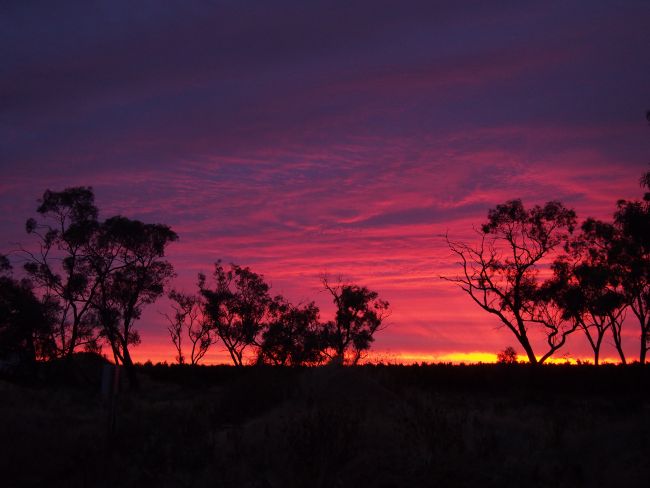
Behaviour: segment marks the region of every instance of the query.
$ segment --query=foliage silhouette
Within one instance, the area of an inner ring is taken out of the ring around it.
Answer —
[[[511,346],[507,346],[504,350],[499,352],[497,355],[497,363],[502,364],[517,364],[517,353],[515,349]]]
[[[57,322],[54,334],[57,356],[71,356],[80,345],[90,350],[99,350],[96,324],[90,319],[92,302],[98,290],[99,284],[105,277],[106,270],[98,270],[92,263],[94,241],[99,228],[98,211],[94,203],[94,195],[91,187],[72,187],[59,192],[49,190],[45,191],[37,209],[43,220],[40,223],[31,217],[26,224],[26,231],[38,239],[38,250],[22,250],[27,259],[24,267],[29,277],[40,290],[45,301],[59,301]]]
[[[315,303],[311,302],[303,306],[296,306],[277,296],[270,305],[269,320],[262,333],[262,339],[259,350],[258,362],[284,366],[288,365],[296,366],[321,364],[325,359],[325,350],[328,346],[322,325],[319,321],[319,310]]]
[[[10,262],[8,258],[4,255],[0,253],[0,275],[8,274],[12,271],[12,267]]]
[[[11,273],[11,266],[8,260],[4,255],[0,255],[0,359],[12,360],[17,364],[34,362],[38,359],[47,359],[54,355],[54,345],[52,339],[52,329],[55,318],[55,304],[47,301],[42,302],[35,296],[31,283],[25,279],[19,281],[12,278]]]
[[[570,253],[561,257],[553,264],[554,276],[551,286],[555,301],[563,311],[565,318],[575,320],[587,339],[594,353],[594,364],[599,365],[600,348],[606,333],[609,329],[622,363],[627,363],[622,346],[621,332],[628,304],[624,296],[620,266],[612,258],[612,249],[618,239],[617,229],[611,224],[589,218],[581,225],[581,233],[574,238],[570,245]]]
[[[233,362],[237,366],[244,366],[244,353],[247,348],[258,346],[258,337],[263,327],[272,301],[269,291],[269,286],[264,280],[263,276],[253,272],[249,268],[231,264],[227,271],[218,260],[213,273],[214,289],[208,287],[206,276],[199,274],[199,286],[200,292],[204,299],[204,313],[209,325],[219,337],[229,353]]]
[[[110,346],[116,362],[122,363],[125,367],[132,386],[137,386],[137,380],[128,345],[137,345],[140,341],[139,335],[133,324],[141,317],[143,307],[154,302],[164,293],[165,287],[174,275],[173,265],[164,259],[166,247],[179,238],[168,226],[161,224],[149,224],[119,216],[108,219],[101,225],[99,234],[97,260],[102,269],[113,268],[101,282],[92,303],[102,326],[102,335]]]
[[[336,315],[334,320],[325,324],[325,340],[332,352],[328,354],[331,358],[342,363],[347,362],[355,366],[362,357],[363,353],[369,349],[374,339],[374,335],[380,328],[383,322],[390,312],[389,303],[379,298],[378,293],[362,286],[339,283],[335,285],[328,282],[327,278],[322,278],[323,288],[330,294],[336,307]]]
[[[638,322],[640,330],[640,339],[639,362],[645,363],[648,350],[650,346],[650,172],[646,172],[642,177],[640,181],[642,187],[647,190],[643,201],[634,201],[618,200],[617,205],[617,210],[614,216],[614,225],[618,232],[617,237],[612,248],[612,261],[616,262],[622,277],[623,291],[632,313]]]
[[[56,323],[51,333],[54,356],[71,358],[79,346],[91,351],[99,351],[103,340],[109,345],[116,363],[124,363],[132,386],[138,385],[128,346],[139,343],[139,336],[133,325],[146,305],[152,303],[163,293],[165,286],[174,275],[172,265],[164,259],[165,247],[179,238],[168,226],[160,224],[148,224],[117,215],[100,223],[92,187],[71,187],[59,192],[46,190],[37,209],[43,220],[29,219],[26,224],[26,232],[37,237],[37,250],[21,248],[27,261],[23,267],[38,290],[41,303],[56,313]]]

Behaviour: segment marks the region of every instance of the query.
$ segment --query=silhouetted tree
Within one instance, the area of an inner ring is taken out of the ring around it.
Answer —
[[[575,212],[554,201],[526,210],[520,200],[511,200],[488,211],[488,221],[479,230],[480,242],[476,248],[461,242],[446,240],[452,252],[459,257],[462,273],[458,276],[441,278],[456,283],[478,305],[487,312],[496,316],[514,335],[526,353],[530,364],[542,363],[565,344],[567,336],[576,330],[576,322],[564,320],[561,312],[540,282],[538,275],[540,265],[552,259],[557,250],[566,245],[576,223]],[[532,325],[543,330],[548,347],[547,351],[538,359],[530,342],[529,329]]]
[[[90,349],[97,350],[97,336],[94,322],[88,321],[91,304],[105,275],[92,266],[90,259],[92,244],[99,227],[97,219],[98,211],[94,203],[94,195],[91,187],[72,187],[59,192],[48,190],[44,193],[37,210],[44,220],[40,223],[30,217],[25,226],[28,233],[38,238],[38,248],[34,250],[22,249],[28,260],[24,267],[32,281],[40,290],[44,301],[57,300],[60,304],[55,333],[58,356],[71,356],[80,345]]]
[[[204,305],[205,316],[210,326],[217,334],[227,349],[235,366],[243,366],[243,355],[246,348],[259,345],[257,339],[263,327],[271,302],[271,298],[269,294],[269,286],[264,280],[263,276],[255,273],[247,267],[242,267],[232,263],[229,270],[224,269],[220,260],[215,265],[213,276],[215,289],[208,288],[205,275],[199,273],[199,289],[205,300]]]
[[[174,275],[173,266],[164,259],[166,247],[179,238],[168,226],[161,224],[146,224],[140,221],[117,216],[105,221],[101,226],[95,256],[95,265],[103,269],[107,267],[106,261],[110,262],[111,271],[99,284],[97,292],[93,300],[93,305],[102,326],[102,335],[110,346],[117,363],[121,363],[125,366],[131,385],[137,388],[137,379],[128,346],[140,344],[139,333],[134,328],[134,322],[140,318],[143,307],[156,301],[163,293],[166,285]]]
[[[184,364],[187,358],[183,352],[184,337],[188,339],[190,344],[189,361],[192,365],[198,364],[215,341],[209,323],[202,317],[202,306],[200,297],[173,290],[168,294],[174,312],[173,316],[165,315],[169,323],[168,330],[171,339],[177,351],[177,360],[179,364]]]
[[[326,323],[324,332],[327,344],[332,351],[330,357],[339,361],[348,362],[355,365],[359,362],[363,353],[369,349],[374,339],[374,334],[378,330],[389,313],[389,303],[379,298],[378,293],[367,288],[355,285],[342,284],[332,285],[324,277],[322,281],[324,289],[330,293],[336,308],[335,320]]]
[[[319,308],[312,302],[302,306],[294,306],[281,297],[276,297],[270,305],[269,310],[269,320],[263,332],[259,350],[259,362],[280,365],[290,365],[295,366],[320,364],[324,359],[324,351],[327,346],[323,333],[324,329],[319,321]]]
[[[517,364],[517,354],[515,349],[511,346],[507,346],[504,350],[497,353],[497,363],[502,364]]]
[[[554,301],[561,307],[565,318],[575,320],[579,327],[584,333],[594,353],[594,363],[598,365],[601,345],[607,331],[611,330],[614,343],[623,365],[626,361],[622,346],[621,331],[625,316],[625,311],[628,305],[622,287],[622,277],[620,267],[613,258],[613,247],[617,246],[617,229],[611,224],[588,218],[581,227],[582,232],[571,242],[571,253],[558,259],[553,265],[554,277],[550,286]]]
[[[623,289],[630,307],[640,326],[640,345],[639,360],[641,364],[645,363],[650,339],[650,172],[644,174],[640,181],[641,185],[647,190],[642,201],[631,201],[621,200],[617,202],[617,210],[614,217],[614,225],[618,231],[617,239],[612,247],[612,259],[620,268],[622,277]]]
[[[54,316],[55,306],[54,302],[42,302],[35,296],[30,282],[25,279],[19,281],[11,278],[11,265],[4,255],[0,255],[0,358],[17,358],[23,362],[33,362],[38,358],[48,358],[55,354],[55,346],[51,338]]]

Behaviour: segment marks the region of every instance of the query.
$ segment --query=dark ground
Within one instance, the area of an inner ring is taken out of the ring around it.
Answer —
[[[0,484],[5,487],[23,486],[290,487],[347,487],[494,486],[505,487],[646,486],[650,477],[650,370],[635,366],[549,366],[541,367],[485,365],[471,366],[363,366],[354,368],[326,367],[310,369],[150,366],[139,366],[140,391],[119,393],[115,434],[108,436],[107,410],[100,395],[101,363],[87,358],[78,358],[72,370],[61,365],[40,365],[34,377],[0,381]]]

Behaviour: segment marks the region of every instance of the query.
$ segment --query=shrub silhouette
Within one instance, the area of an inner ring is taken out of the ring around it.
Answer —
[[[511,346],[507,346],[504,350],[499,352],[497,355],[497,363],[502,364],[517,364],[517,353],[515,349]]]

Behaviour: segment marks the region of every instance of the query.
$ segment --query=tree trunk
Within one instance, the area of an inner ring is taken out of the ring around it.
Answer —
[[[599,327],[596,342],[592,337],[589,331],[589,327],[582,320],[578,319],[578,323],[580,327],[583,331],[591,347],[594,354],[594,365],[598,365],[599,359],[599,355],[600,343],[602,339],[602,334]]]
[[[518,338],[521,345],[524,349],[527,355],[530,364],[537,365],[538,361],[530,344],[526,335],[520,336]]]
[[[614,340],[616,350],[618,351],[620,359],[622,364],[627,365],[625,355],[622,347],[622,343],[619,329],[618,332],[616,326],[612,325],[612,332]]]
[[[648,329],[647,327],[643,327],[641,333],[641,340],[639,360],[640,364],[645,364],[646,359],[646,355],[648,347],[647,341],[648,339]]]
[[[123,359],[123,364],[125,368],[129,382],[130,388],[133,390],[139,390],[139,383],[136,372],[135,367],[131,358],[126,344],[123,344],[123,349],[122,353]]]
[[[75,348],[77,340],[78,332],[78,324],[76,318],[73,322],[71,335],[68,346],[68,349],[65,354],[67,358],[71,358],[74,353]]]
[[[242,367],[243,365],[243,351],[238,351],[234,349],[231,351],[231,355],[233,359],[234,363],[236,367]]]
[[[601,346],[605,331],[600,329],[599,329],[598,333],[598,337],[594,348],[594,365],[597,366],[599,365],[599,354]]]
[[[361,357],[361,352],[360,350],[356,350],[354,356],[352,363],[353,366],[357,366],[359,361]]]

